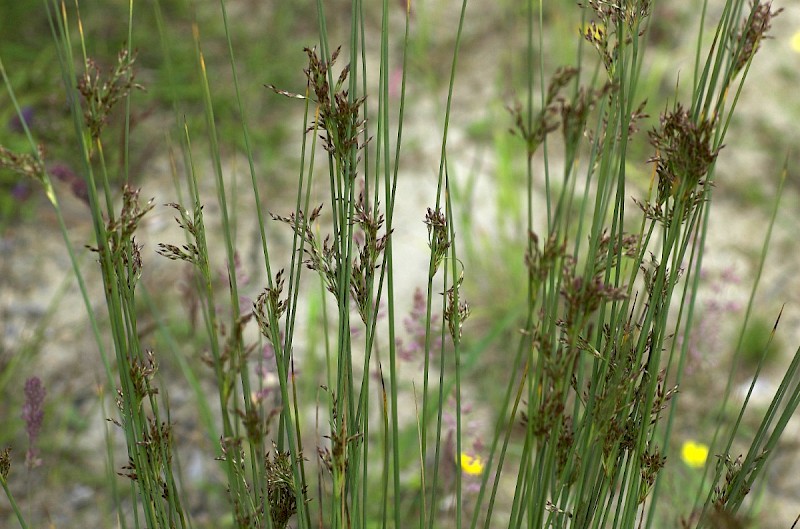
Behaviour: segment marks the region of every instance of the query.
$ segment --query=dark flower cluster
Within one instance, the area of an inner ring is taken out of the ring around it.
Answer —
[[[285,528],[289,520],[297,511],[296,495],[296,488],[293,477],[291,460],[289,452],[281,452],[274,445],[272,457],[268,455],[265,459],[267,486],[267,500],[269,504],[273,526],[279,529]]]
[[[0,145],[0,169],[8,169],[24,177],[32,178],[44,184],[45,173],[44,158],[44,148],[40,145],[38,148],[38,156],[30,154],[24,154],[15,152]]]
[[[715,121],[704,117],[696,117],[677,103],[673,110],[662,114],[659,127],[649,132],[650,142],[657,152],[648,161],[656,164],[655,173],[658,179],[658,187],[654,204],[639,204],[648,218],[659,220],[669,224],[673,219],[680,222],[684,221],[705,196],[705,178],[714,163],[721,148],[714,144]]]
[[[614,77],[615,67],[619,54],[620,42],[630,43],[634,34],[642,36],[644,32],[641,28],[645,19],[650,16],[652,9],[652,0],[587,0],[587,3],[578,3],[582,7],[591,9],[599,22],[592,21],[583,32],[583,36],[598,52],[610,78]],[[617,27],[623,28],[627,33],[617,34]]]
[[[758,50],[762,40],[771,27],[772,19],[782,12],[782,8],[772,11],[772,1],[762,3],[758,0],[751,3],[751,12],[749,17],[742,23],[742,27],[739,33],[738,38],[734,45],[740,47],[735,64],[733,68],[734,76],[738,74],[747,65]]]
[[[352,180],[355,176],[355,164],[351,163],[352,150],[362,148],[363,144],[359,145],[358,138],[363,131],[365,120],[360,117],[361,108],[366,98],[362,97],[351,100],[348,89],[343,88],[349,74],[349,64],[342,69],[332,93],[332,99],[328,78],[331,68],[339,56],[341,48],[335,49],[329,61],[320,60],[315,49],[305,48],[310,63],[305,72],[310,86],[314,90],[319,108],[319,117],[309,130],[320,128],[327,132],[322,138],[325,148],[342,166],[352,168],[347,172]]]
[[[202,241],[201,232],[203,228],[203,224],[202,207],[198,205],[194,208],[194,212],[191,218],[188,210],[176,203],[170,203],[166,205],[175,209],[180,215],[180,219],[175,217],[176,223],[197,243],[188,243],[180,247],[171,244],[159,243],[157,253],[172,260],[182,260],[199,266],[201,269],[205,267],[204,254],[198,246]]]
[[[559,123],[558,116],[560,109],[558,96],[561,91],[577,74],[578,69],[567,67],[558,69],[551,79],[549,85],[543,108],[529,121],[526,116],[520,103],[507,107],[514,120],[514,127],[510,129],[511,133],[522,138],[526,142],[528,158],[532,157],[549,133],[558,129]]]
[[[84,117],[86,125],[93,139],[99,138],[102,131],[114,106],[128,95],[133,88],[144,89],[141,85],[135,83],[133,65],[135,61],[135,54],[130,53],[128,49],[123,49],[118,55],[116,64],[106,77],[102,76],[102,71],[94,60],[89,57],[86,61],[84,72],[78,83],[78,89],[84,100]]]
[[[431,253],[431,265],[430,276],[434,275],[443,261],[450,246],[447,219],[444,213],[439,210],[435,211],[428,207],[424,222],[428,230],[428,243]]]

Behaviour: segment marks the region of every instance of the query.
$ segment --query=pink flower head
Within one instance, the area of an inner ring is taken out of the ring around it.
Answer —
[[[21,416],[26,424],[26,431],[29,442],[29,447],[26,456],[26,465],[31,468],[41,465],[41,460],[37,456],[37,451],[34,446],[39,434],[43,421],[44,416],[43,405],[46,391],[41,381],[38,377],[32,377],[27,379],[24,386],[25,402]]]

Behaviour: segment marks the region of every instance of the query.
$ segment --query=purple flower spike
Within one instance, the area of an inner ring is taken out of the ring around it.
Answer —
[[[23,122],[28,128],[32,127],[34,116],[34,108],[31,106],[25,106],[21,108],[21,120],[19,115],[15,115],[8,121],[8,127],[12,132],[19,133],[23,133],[24,131]]]
[[[67,165],[63,163],[56,163],[49,167],[48,171],[50,175],[63,182],[69,185],[73,195],[88,205],[89,203],[89,193],[87,183],[81,178]]]
[[[11,191],[11,195],[16,201],[21,202],[28,200],[32,193],[31,187],[29,186],[27,182],[22,181],[15,184]]]
[[[69,166],[63,163],[56,163],[49,168],[49,174],[61,181],[66,182],[71,182],[79,178]]]
[[[39,434],[43,421],[44,416],[43,405],[46,391],[41,381],[38,377],[32,377],[26,380],[24,388],[25,400],[21,416],[26,424],[26,431],[29,442],[29,447],[26,456],[26,464],[30,469],[40,465],[41,461],[37,456],[37,451],[34,446]]]

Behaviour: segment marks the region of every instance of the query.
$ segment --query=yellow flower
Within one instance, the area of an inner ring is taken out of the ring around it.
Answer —
[[[682,444],[681,456],[685,464],[694,468],[701,468],[705,465],[709,452],[709,448],[707,445],[700,443],[696,443],[693,441],[687,441]]]
[[[484,466],[482,460],[478,455],[474,457],[462,451],[460,458],[461,467],[463,472],[469,475],[479,475],[482,473]]]
[[[800,31],[796,31],[791,38],[790,43],[791,48],[794,52],[799,53],[800,53]]]
[[[605,27],[601,24],[596,24],[595,22],[591,22],[583,25],[578,28],[583,37],[592,42],[602,42],[605,36]]]

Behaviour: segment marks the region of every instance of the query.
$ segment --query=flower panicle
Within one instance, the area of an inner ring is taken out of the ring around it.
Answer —
[[[26,465],[30,468],[34,468],[41,465],[41,461],[38,457],[38,451],[35,447],[44,419],[44,413],[43,406],[46,393],[45,387],[39,378],[34,376],[26,380],[24,387],[25,402],[23,407],[21,417],[25,422],[29,448],[26,454]]]

